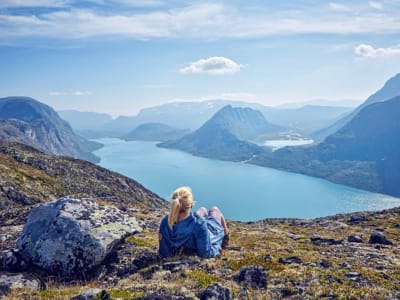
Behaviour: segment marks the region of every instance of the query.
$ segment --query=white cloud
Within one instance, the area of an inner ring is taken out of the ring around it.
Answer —
[[[254,38],[275,35],[317,34],[357,34],[362,33],[387,34],[398,33],[400,29],[400,15],[394,4],[385,4],[385,10],[364,10],[353,6],[332,2],[329,5],[331,9],[327,10],[325,5],[314,8],[306,8],[295,13],[291,11],[277,10],[266,11],[266,7],[262,7],[258,10],[247,10],[233,4],[220,2],[216,3],[198,2],[192,5],[169,8],[170,4],[162,6],[162,2],[157,0],[151,0],[149,9],[143,10],[136,10],[119,8],[111,11],[99,10],[97,5],[89,6],[84,9],[75,7],[76,0],[27,0],[26,4],[57,5],[67,5],[51,12],[38,12],[27,15],[0,14],[0,40],[12,40],[9,38],[46,37],[61,39],[74,39],[104,37],[127,37],[137,39],[170,38],[183,38],[207,40],[212,40],[224,38]],[[113,0],[113,3],[130,3],[131,7],[145,5],[145,0]],[[22,0],[5,0],[8,5],[26,3]],[[108,2],[104,0],[89,0],[101,5]],[[343,14],[336,13],[340,10],[347,12]],[[369,1],[377,7],[376,1]],[[264,16],[268,12],[268,19]]]
[[[329,8],[336,11],[350,11],[351,9],[346,5],[338,3],[332,2],[329,3]]]
[[[383,57],[387,57],[391,56],[400,55],[400,45],[398,45],[393,47],[383,48],[374,48],[373,46],[365,44],[361,44],[354,48],[354,50],[355,54],[364,57],[372,58]]]
[[[153,7],[160,6],[165,4],[164,1],[158,0],[113,0],[113,2],[118,3],[125,5],[136,7]]]
[[[47,93],[51,96],[85,96],[92,95],[92,92],[88,91],[81,91],[65,92],[54,91]]]
[[[60,7],[65,6],[67,1],[65,0],[2,0],[0,3],[0,7],[10,7],[8,8],[17,7]]]
[[[368,3],[370,7],[378,10],[382,10],[383,8],[383,7],[382,3],[374,1],[369,1]]]
[[[212,75],[219,75],[232,74],[240,71],[244,66],[239,64],[228,58],[224,57],[210,57],[205,59],[201,59],[195,62],[190,63],[189,65],[179,70],[181,71],[179,72],[188,74],[193,73],[206,73]]]

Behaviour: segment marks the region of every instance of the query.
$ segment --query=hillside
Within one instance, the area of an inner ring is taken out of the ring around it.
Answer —
[[[371,104],[386,101],[395,97],[400,96],[400,73],[391,78],[385,83],[383,87],[369,97],[360,105],[356,108],[349,114],[344,116],[329,126],[321,129],[315,132],[312,136],[318,141],[322,141],[328,136],[334,133],[340,129],[348,123],[353,118],[365,107]]]
[[[96,288],[112,299],[186,299],[365,299],[397,299],[400,295],[399,253],[400,237],[400,208],[377,212],[365,212],[321,218],[312,220],[292,219],[267,219],[262,221],[245,223],[234,221],[228,221],[231,237],[229,246],[223,255],[210,259],[200,259],[195,256],[178,255],[166,260],[160,260],[157,256],[158,241],[157,232],[160,219],[166,212],[161,210],[133,209],[128,207],[127,212],[136,217],[145,230],[124,240],[101,266],[101,272],[89,274],[86,280],[65,281],[50,274],[32,270],[25,277],[43,282],[43,291],[25,285],[25,289],[12,289],[4,299],[67,299]],[[0,250],[10,249],[22,228],[23,221],[17,220],[0,226],[0,236],[6,236],[6,242],[0,243]],[[13,280],[9,273],[2,272],[0,267],[0,280]],[[213,286],[214,296],[219,298],[208,298],[206,290]]]
[[[65,121],[50,107],[31,98],[25,97],[8,97],[0,99],[0,140],[7,141],[14,141],[30,145],[49,154],[61,155],[65,155],[94,162],[98,162],[99,158],[91,152],[101,147],[101,144],[89,141],[75,134],[70,125]]]
[[[235,108],[229,105],[220,110],[209,120],[204,125],[194,132],[176,141],[165,142],[158,145],[161,147],[172,148],[188,152],[194,155],[224,160],[239,161],[244,161],[250,159],[264,150],[260,147],[247,141],[253,139],[262,134],[275,132],[281,128],[267,122],[261,113],[255,110],[248,108]]]
[[[126,135],[121,138],[128,141],[132,140],[149,141],[161,141],[176,140],[181,138],[191,131],[187,129],[182,129],[174,128],[165,124],[159,123],[147,123],[140,125]]]
[[[400,189],[397,183],[400,181],[400,155],[398,151],[400,144],[400,122],[398,117],[400,113],[400,96],[387,101],[372,104],[362,109],[349,123],[336,133],[331,135],[318,145],[299,148],[288,147],[271,153],[263,153],[254,159],[252,163],[324,178],[334,182],[340,183],[371,191],[383,193],[395,196],[400,196]]]
[[[164,207],[165,201],[133,180],[88,162],[67,157],[57,157],[48,155],[28,146],[12,142],[0,142],[0,208],[1,214],[6,213],[8,209],[15,207],[21,207],[45,201],[50,201],[62,196],[71,195],[78,197],[86,197],[103,198],[109,201],[121,204],[132,204],[149,207]]]

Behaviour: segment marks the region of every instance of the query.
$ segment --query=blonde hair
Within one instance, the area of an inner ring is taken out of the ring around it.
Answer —
[[[177,222],[179,214],[182,211],[188,212],[194,204],[193,196],[191,188],[189,187],[184,186],[177,189],[173,192],[171,202],[170,213],[168,219],[168,224],[171,229],[172,229],[173,225]]]

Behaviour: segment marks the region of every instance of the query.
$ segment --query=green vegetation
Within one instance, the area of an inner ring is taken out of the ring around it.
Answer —
[[[200,270],[198,270],[194,269],[196,270],[191,270],[186,273],[189,279],[198,285],[203,288],[216,283],[219,281],[218,277],[214,274],[209,274]]]

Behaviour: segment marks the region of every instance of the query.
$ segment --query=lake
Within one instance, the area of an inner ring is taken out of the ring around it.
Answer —
[[[312,218],[342,213],[366,210],[377,210],[400,206],[400,199],[356,189],[317,178],[247,164],[221,161],[197,157],[180,151],[156,147],[157,142],[147,142],[135,141],[127,142],[117,139],[98,139],[105,146],[94,153],[102,159],[99,165],[132,178],[162,197],[168,200],[171,194],[177,187],[185,185],[192,187],[196,204],[196,208],[201,206],[210,207],[214,205],[218,206],[227,218],[235,220],[252,221],[268,218],[283,217]]]
[[[268,140],[266,141],[261,145],[266,146],[272,148],[272,151],[275,151],[281,148],[288,146],[299,146],[311,144],[315,141],[311,139],[304,139],[292,140],[288,139],[290,140]]]

